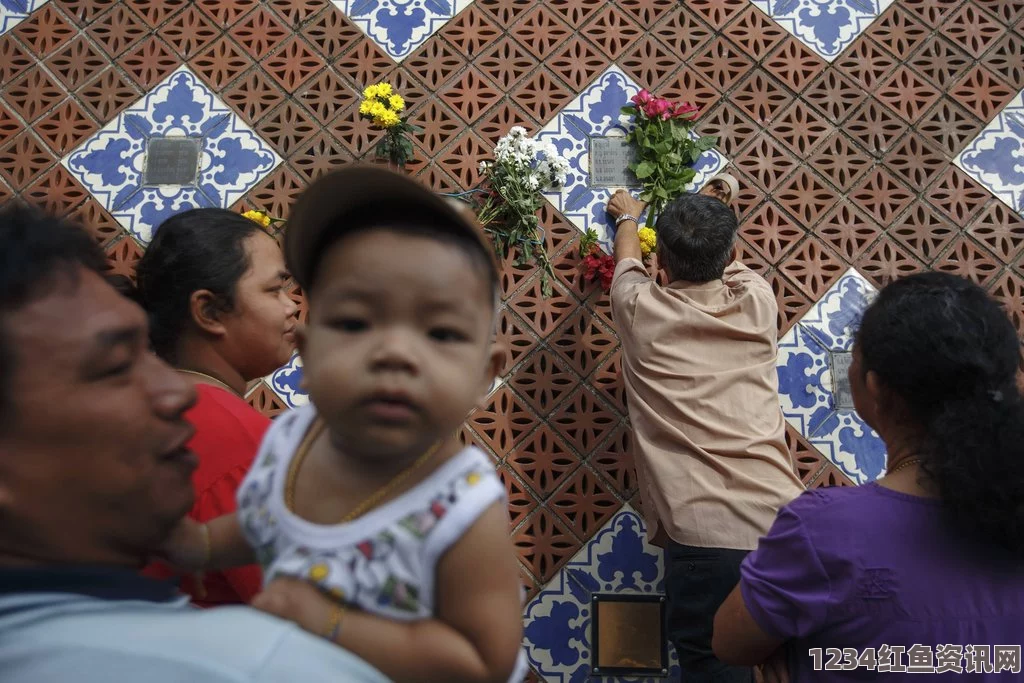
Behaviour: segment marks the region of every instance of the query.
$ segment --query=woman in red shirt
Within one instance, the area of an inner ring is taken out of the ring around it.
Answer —
[[[287,274],[278,243],[258,223],[230,210],[206,208],[176,214],[161,225],[138,266],[135,299],[149,313],[152,350],[194,382],[199,400],[186,416],[197,430],[189,445],[201,462],[193,477],[196,497],[190,516],[201,522],[236,510],[236,492],[255,456],[270,420],[251,407],[243,398],[248,383],[271,373],[288,361],[293,350],[297,307],[284,290]],[[201,581],[183,579],[183,587],[199,606],[246,603],[261,590],[262,577],[258,567],[250,566],[205,575]],[[174,575],[162,565],[146,567],[147,576],[168,577]]]

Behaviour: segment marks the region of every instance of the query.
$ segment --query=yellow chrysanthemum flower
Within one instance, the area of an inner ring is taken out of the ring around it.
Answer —
[[[268,227],[270,225],[271,221],[270,217],[266,214],[260,211],[250,210],[243,213],[242,216],[254,221],[264,227]]]
[[[379,86],[375,84],[366,87],[363,92],[364,99],[368,100],[372,100],[376,98],[379,93]]]
[[[396,112],[401,112],[405,107],[405,101],[400,95],[396,94],[392,94],[389,98],[388,102],[392,110]]]
[[[384,97],[389,97],[393,92],[391,84],[386,82],[382,82],[377,84],[377,95]]]
[[[390,128],[396,125],[400,122],[399,116],[391,110],[385,109],[380,115],[376,117],[375,122],[378,125],[385,128]]]
[[[371,108],[374,103],[374,100],[363,100],[360,105],[359,110],[359,114],[369,114]]]
[[[641,251],[642,255],[646,257],[655,250],[657,242],[656,232],[651,228],[645,227],[638,230],[638,236],[640,241]]]
[[[375,100],[370,103],[367,109],[367,114],[375,119],[381,117],[388,109],[380,102]]]

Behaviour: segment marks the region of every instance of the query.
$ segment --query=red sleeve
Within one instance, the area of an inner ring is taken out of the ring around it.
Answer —
[[[191,516],[198,521],[207,521],[236,511],[236,493],[248,470],[237,466],[212,484],[196,501]],[[217,591],[218,583],[226,583],[237,597],[239,602],[249,603],[255,595],[260,592],[262,585],[262,572],[256,564],[222,571],[214,574],[204,581],[207,594],[212,598]]]
[[[243,400],[221,389],[207,385],[197,385],[198,402],[185,416],[196,427],[196,434],[188,445],[199,457],[200,465],[193,477],[196,499],[189,516],[203,523],[235,511],[237,491],[257,453],[264,434],[271,423],[269,419],[251,407]],[[201,588],[187,577],[182,577],[182,589],[189,593],[200,606],[247,603],[262,589],[262,575],[259,566],[253,565],[205,574]],[[160,578],[172,575],[167,569],[159,566],[150,566],[143,573]]]

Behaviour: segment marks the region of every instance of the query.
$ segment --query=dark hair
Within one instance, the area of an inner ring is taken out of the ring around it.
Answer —
[[[190,304],[192,294],[199,290],[209,290],[215,297],[216,310],[226,312],[234,309],[237,283],[251,266],[244,244],[245,240],[263,229],[256,222],[230,210],[215,208],[199,208],[176,214],[161,224],[137,267],[137,289],[132,297],[148,312],[150,320],[150,339],[154,351],[165,360],[172,363],[179,339],[192,320]]]
[[[311,285],[315,285],[319,272],[320,259],[330,245],[342,239],[374,230],[387,230],[398,234],[431,239],[454,247],[463,252],[486,282],[495,306],[499,300],[500,276],[493,264],[493,256],[485,250],[481,242],[466,233],[463,229],[450,225],[450,218],[410,210],[402,206],[382,208],[376,207],[344,216],[344,230],[329,231],[318,245],[319,258],[313,263],[311,274]]]
[[[875,371],[883,385],[897,396],[911,423],[921,431],[921,470],[933,480],[954,525],[966,535],[1024,556],[1024,410],[1016,381],[1021,349],[1016,330],[1003,310],[980,286],[951,274],[932,272],[907,277],[888,285],[866,311],[856,337],[864,371]]]
[[[735,213],[725,204],[714,197],[693,193],[685,193],[668,204],[657,219],[656,226],[659,262],[665,269],[672,280],[682,280],[694,282],[706,282],[720,278],[729,262],[738,225]]]
[[[105,256],[91,236],[82,228],[37,209],[13,202],[0,210],[0,320],[50,292],[57,275],[76,281],[79,269],[83,268],[102,274],[106,268]],[[9,417],[10,409],[9,383],[17,360],[3,328],[0,324],[0,424]]]

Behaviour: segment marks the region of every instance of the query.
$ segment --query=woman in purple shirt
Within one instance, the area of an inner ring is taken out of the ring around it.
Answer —
[[[741,566],[741,581],[715,616],[713,650],[722,661],[737,665],[779,664],[792,681],[848,681],[924,672],[969,680],[1021,680],[1021,645],[1024,640],[1024,409],[1016,380],[1022,350],[1014,327],[1000,307],[977,285],[949,274],[925,272],[886,286],[864,315],[855,342],[849,376],[856,409],[887,445],[887,475],[861,487],[809,490],[780,511],[773,526]]]

